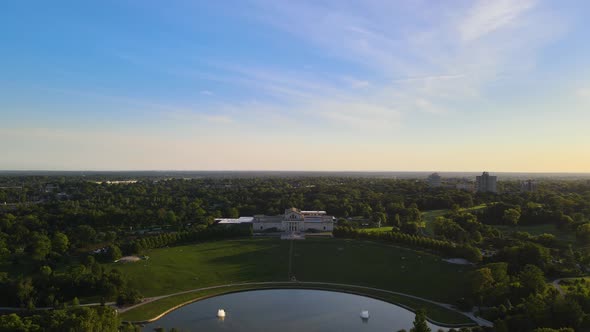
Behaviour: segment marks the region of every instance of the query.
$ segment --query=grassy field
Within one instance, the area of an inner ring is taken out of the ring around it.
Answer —
[[[333,239],[309,239],[302,241],[293,241],[292,272],[299,281],[332,282],[368,286],[406,293],[449,303],[462,296],[468,267],[449,264],[434,255],[377,243],[353,240]],[[271,238],[260,238],[212,242],[152,250],[146,254],[151,258],[136,263],[118,264],[111,264],[111,268],[116,268],[128,276],[134,285],[146,296],[164,295],[185,290],[224,284],[263,281],[287,281],[289,277],[289,242]]]
[[[399,295],[351,287],[332,287],[325,285],[318,286],[308,285],[296,286],[292,284],[278,284],[266,287],[257,287],[254,289],[277,288],[296,288],[334,290],[361,294],[383,300],[391,303],[398,304],[413,308],[420,308],[426,310],[429,318],[441,323],[450,324],[468,324],[472,323],[467,317],[454,311],[449,310],[427,302]],[[120,318],[124,321],[147,321],[163,313],[167,309],[185,303],[209,297],[237,291],[243,291],[253,289],[252,286],[234,286],[224,288],[201,291],[178,295],[158,300],[120,314]]]
[[[186,290],[210,286],[244,282],[267,281],[288,281],[288,258],[289,242],[266,238],[250,239],[209,242],[192,245],[181,246],[151,250],[146,253],[149,259],[133,263],[118,264],[118,263],[109,264],[128,276],[135,286],[147,297],[168,294]]]
[[[322,281],[367,286],[406,293],[438,301],[450,303],[463,295],[463,287],[467,281],[465,273],[470,267],[454,265],[441,261],[440,257],[426,253],[395,247],[389,245],[365,241],[337,239],[333,240],[307,240],[294,243],[293,272],[299,281]]]
[[[134,263],[120,264],[114,263],[109,266],[123,272],[146,297],[169,294],[181,291],[211,286],[264,281],[287,282],[291,271],[298,281],[313,282],[329,282],[371,287],[410,294],[441,302],[452,303],[464,294],[469,267],[450,264],[431,254],[374,242],[354,240],[323,238],[307,239],[303,241],[284,241],[274,238],[256,238],[211,242],[151,250],[146,254],[151,258]],[[233,291],[257,288],[261,286],[233,286],[178,295],[149,303],[121,314],[123,320],[140,321],[152,318],[174,306],[188,301]],[[406,305],[411,308],[426,308],[430,318],[445,324],[460,324],[469,323],[469,319],[456,312],[419,300],[383,292],[337,286],[320,286],[324,289],[329,288],[360,293],[393,303]],[[302,285],[304,289],[310,285]]]

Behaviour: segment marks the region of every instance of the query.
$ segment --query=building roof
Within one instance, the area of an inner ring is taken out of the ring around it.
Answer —
[[[253,222],[254,218],[255,217],[241,217],[237,218],[219,218],[214,220],[220,224],[234,224],[249,223]]]
[[[326,211],[299,211],[303,214],[314,214],[325,215],[327,214]]]

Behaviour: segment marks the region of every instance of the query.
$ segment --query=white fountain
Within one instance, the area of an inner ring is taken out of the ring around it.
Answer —
[[[368,319],[369,317],[369,311],[367,310],[363,310],[360,315],[362,319]]]
[[[226,314],[224,309],[219,309],[217,315],[218,318],[225,318]]]

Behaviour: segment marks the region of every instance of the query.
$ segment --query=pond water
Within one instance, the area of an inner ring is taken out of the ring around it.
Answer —
[[[144,326],[142,331],[154,331],[154,328],[163,327],[167,331],[173,327],[181,331],[279,331],[283,332],[300,331],[365,331],[369,332],[384,331],[388,332],[411,328],[415,315],[410,311],[386,302],[358,295],[328,291],[297,289],[274,289],[241,292],[217,296],[189,304],[174,311],[154,322]],[[368,320],[361,319],[360,315],[362,310],[368,310],[370,315]],[[218,309],[224,309],[226,313],[225,319],[217,318]],[[437,331],[440,327],[429,323],[432,330]]]

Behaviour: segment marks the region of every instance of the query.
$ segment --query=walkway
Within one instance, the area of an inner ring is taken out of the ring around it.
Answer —
[[[589,276],[581,276],[577,277],[572,277],[560,278],[556,279],[551,282],[552,286],[556,288],[561,295],[565,295],[565,291],[562,288],[560,284],[561,281],[564,280],[573,280],[582,278],[586,278]]]

